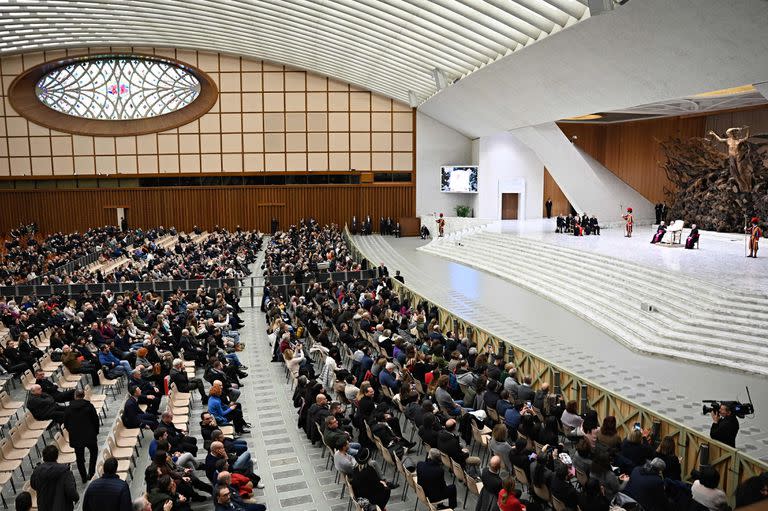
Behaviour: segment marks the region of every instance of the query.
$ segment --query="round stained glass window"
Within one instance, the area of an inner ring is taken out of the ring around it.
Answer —
[[[151,118],[171,113],[190,105],[200,94],[201,84],[197,77],[179,64],[159,59],[124,56],[106,56],[80,60],[52,70],[41,77],[36,83],[35,94],[45,106],[64,114],[87,119],[120,121]]]

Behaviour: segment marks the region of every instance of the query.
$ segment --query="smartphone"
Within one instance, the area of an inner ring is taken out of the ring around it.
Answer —
[[[530,408],[532,407],[532,405],[531,401],[527,401],[526,404],[527,407]]]
[[[636,422],[634,425],[634,429],[638,431],[641,431],[641,426],[640,422]]]

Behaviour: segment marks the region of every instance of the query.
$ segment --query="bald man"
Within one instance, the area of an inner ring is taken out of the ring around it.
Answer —
[[[501,470],[503,462],[500,456],[496,455],[490,458],[488,466],[483,469],[481,476],[481,480],[483,484],[479,500],[477,509],[487,509],[491,502],[496,502],[497,497],[502,487],[503,482],[501,476]]]
[[[35,419],[40,421],[51,420],[59,424],[63,424],[66,407],[58,405],[55,401],[53,397],[43,392],[41,386],[37,384],[33,384],[30,390],[30,394],[27,401],[27,407]]]

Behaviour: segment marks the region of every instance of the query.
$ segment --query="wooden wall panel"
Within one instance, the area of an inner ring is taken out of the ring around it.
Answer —
[[[128,220],[131,227],[174,226],[178,229],[188,231],[196,224],[207,230],[217,225],[231,229],[240,224],[242,228],[268,230],[272,216],[277,217],[282,228],[302,218],[314,217],[321,223],[347,223],[354,214],[359,217],[369,214],[377,221],[380,216],[403,217],[415,215],[414,185],[344,185],[318,186],[211,187],[123,189],[105,189],[0,191],[0,231],[5,232],[23,222],[37,222],[43,233],[77,231],[116,222],[111,210],[105,210],[104,206],[124,206],[128,208]]]
[[[660,149],[659,143],[673,137],[686,138],[705,135],[706,116],[697,117],[675,117],[610,125],[599,125],[563,123],[559,125],[563,132],[569,137],[576,136],[575,144],[589,154],[653,203],[665,201],[665,192],[672,187],[661,167],[663,159]]]
[[[548,197],[553,201],[552,211],[553,218],[559,214],[567,215],[570,211],[570,204],[564,193],[545,167],[544,174],[544,189],[542,207],[542,213],[546,218],[546,208],[545,204]]]

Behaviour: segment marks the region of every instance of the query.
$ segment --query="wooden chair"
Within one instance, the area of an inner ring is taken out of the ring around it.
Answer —
[[[63,436],[61,432],[57,432],[54,436],[54,442],[59,449],[59,456],[56,462],[67,464],[76,462],[76,456],[73,448],[68,444],[68,440]]]
[[[438,511],[438,504],[447,504],[447,499],[437,502],[430,502],[428,498],[427,498],[423,489],[418,483],[415,487],[418,500],[427,506],[428,511]],[[453,511],[452,509],[448,508],[442,508],[443,511]]]
[[[112,398],[117,398],[117,393],[116,389],[120,382],[116,379],[111,379],[107,378],[103,368],[98,370],[98,375],[100,383],[103,387],[108,389],[112,394]]]
[[[2,459],[0,466],[3,466],[4,468],[12,466],[20,469],[23,477],[25,478],[23,467],[23,461],[29,452],[29,449],[18,449],[14,447],[10,439],[5,439],[0,442],[0,456]],[[11,462],[7,464],[6,462]]]
[[[464,503],[464,507],[466,507],[467,498],[469,493],[474,494],[478,499],[483,488],[483,483],[465,472],[465,481],[467,488],[467,492],[465,495]]]
[[[585,487],[589,479],[589,476],[584,471],[577,468],[575,470],[577,480],[583,489]]]
[[[542,500],[546,502],[551,502],[551,494],[549,488],[545,485],[540,485],[538,486],[534,485],[533,488],[534,494]]]
[[[551,498],[551,504],[555,511],[567,511],[567,508],[565,504],[557,498],[553,496]]]
[[[31,370],[28,369],[23,373],[21,378],[21,382],[24,388],[29,392],[34,384],[35,385],[36,380]]]
[[[515,479],[522,485],[524,490],[530,486],[527,476],[524,470],[519,467],[514,466],[514,471]]]
[[[125,473],[127,477],[123,480],[126,480],[132,476],[131,471],[131,465],[130,460],[116,458],[118,462],[118,470],[117,468],[118,475]],[[105,448],[102,452],[101,460],[104,460],[113,457],[109,449]],[[123,479],[122,475],[120,479]]]
[[[415,474],[406,469],[402,461],[395,453],[393,456],[397,470],[403,477],[404,481],[403,486],[403,491],[401,496],[401,500],[406,501],[407,491],[409,487],[414,488],[417,481],[417,478]]]

